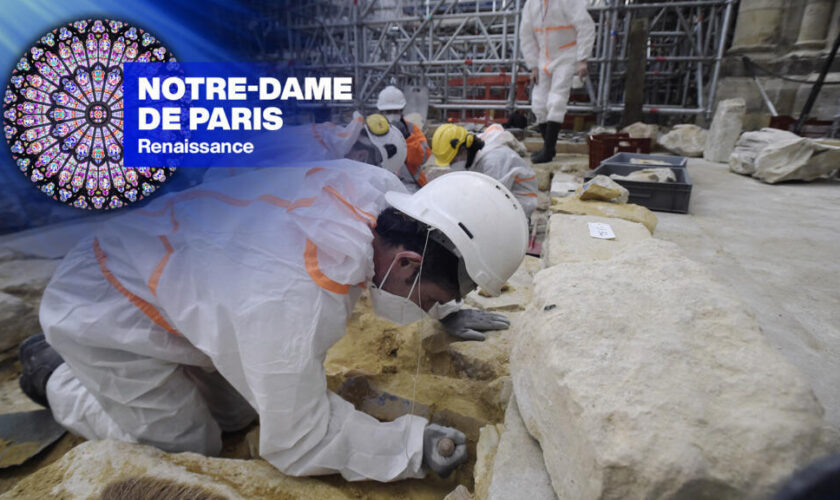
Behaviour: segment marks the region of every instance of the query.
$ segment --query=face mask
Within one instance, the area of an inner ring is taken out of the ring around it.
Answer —
[[[419,280],[419,272],[409,292],[408,297],[404,297],[393,294],[373,284],[368,286],[374,313],[399,325],[406,325],[420,320],[425,316],[425,312],[416,304],[408,298],[413,292]],[[395,258],[382,280],[381,285],[384,285],[396,260]]]
[[[439,302],[435,302],[435,303],[429,310],[427,314],[430,318],[437,320],[441,320],[451,311],[447,311],[443,308]]]
[[[465,170],[466,166],[466,160],[462,160],[454,162],[453,161],[450,165],[450,166],[453,171],[461,171]]]
[[[396,258],[393,260],[381,282],[380,286],[371,283],[369,289],[373,310],[376,315],[389,320],[399,325],[406,325],[423,319],[426,315],[422,308],[409,299],[414,291],[416,286],[419,290],[420,277],[422,273],[422,267],[425,256],[426,246],[428,242],[428,234],[424,245],[423,254],[421,258],[421,264],[416,277],[412,285],[407,297],[398,296],[382,289],[393,267],[396,262]]]
[[[401,112],[385,112],[383,114],[389,122],[393,124],[394,123],[400,121],[401,116]]]

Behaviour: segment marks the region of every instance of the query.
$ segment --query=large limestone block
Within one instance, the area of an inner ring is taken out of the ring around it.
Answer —
[[[631,138],[649,138],[655,141],[659,135],[659,129],[658,125],[652,124],[648,124],[641,122],[636,122],[621,129],[621,133],[628,133]]]
[[[619,204],[596,201],[583,201],[576,197],[556,197],[551,199],[551,212],[581,215],[592,215],[604,217],[623,219],[644,224],[652,235],[659,220],[648,208],[634,204]]]
[[[756,321],[732,290],[720,284],[705,268],[683,256],[677,244],[647,238],[607,261],[571,263],[542,270],[535,278],[535,293],[510,360],[515,396],[527,429],[540,443],[552,484],[559,498],[590,499],[706,498],[719,500],[768,498],[780,481],[829,449],[822,408],[802,376],[767,343]]]
[[[788,131],[770,128],[764,128],[758,131],[746,132],[740,136],[729,159],[729,167],[732,172],[745,175],[752,175],[755,171],[755,162],[758,154],[771,144],[782,143],[787,143],[799,140],[799,136]]]
[[[703,154],[704,160],[716,162],[727,162],[743,129],[743,123],[746,110],[746,101],[742,98],[724,100],[719,103],[708,134],[708,139]]]
[[[353,499],[384,500],[398,498],[430,500],[443,498],[453,487],[452,483],[433,479],[397,481],[392,483],[362,482],[346,482],[335,476],[315,477],[295,477],[284,475],[261,458],[249,460],[207,457],[193,453],[169,454],[149,446],[111,441],[98,441],[79,444],[54,463],[26,477],[10,490],[0,496],[1,500],[40,500],[46,498],[82,500],[100,500],[103,490],[110,485],[133,478],[148,479],[183,487],[195,496],[171,496],[147,492],[148,498],[218,498],[206,495],[216,495],[226,499],[237,500],[281,499],[286,500],[336,500]],[[121,498],[119,495],[105,498]]]
[[[606,260],[620,253],[625,249],[638,241],[650,238],[650,233],[645,226],[639,223],[619,219],[593,216],[583,216],[564,214],[553,214],[549,221],[549,231],[546,239],[548,248],[543,253],[546,267],[554,266],[561,263],[590,261],[595,260]],[[590,237],[589,222],[609,224],[617,238],[609,240]]]
[[[38,301],[61,260],[47,259],[25,259],[8,261],[0,263],[0,290],[23,298]]]
[[[0,497],[4,499],[29,499],[52,498],[97,499],[108,484],[130,478],[149,477],[178,484],[228,498],[278,498],[301,499],[316,498],[343,499],[352,497],[338,488],[310,478],[296,478],[283,475],[266,462],[259,460],[236,460],[206,457],[193,453],[167,454],[152,447],[111,441],[81,443],[55,463],[25,478],[17,486]]]
[[[574,154],[562,154],[558,153],[552,161],[545,163],[532,165],[534,168],[538,168],[552,173],[561,172],[574,174],[575,175],[584,176],[590,171],[589,166],[589,159],[588,155]],[[530,159],[528,158],[529,164]]]
[[[692,157],[698,157],[702,156],[707,142],[708,132],[704,129],[695,125],[689,124],[677,125],[669,132],[659,138],[658,142],[666,149],[678,155]]]
[[[0,292],[0,352],[15,348],[27,337],[40,332],[37,310],[22,300],[14,296]]]
[[[759,153],[755,162],[755,171],[752,175],[764,182],[772,184],[791,180],[812,181],[826,176],[840,167],[840,146],[826,142],[820,142],[804,138],[790,141],[770,144]]]
[[[492,424],[481,428],[479,440],[476,446],[476,463],[474,471],[475,487],[475,498],[478,500],[486,500],[492,478],[493,466],[500,439],[500,436],[504,429],[504,425],[500,424]]]
[[[538,442],[529,434],[522,419],[514,395],[510,401],[506,411],[503,429],[495,455],[491,477],[488,500],[505,500],[516,499],[539,500],[557,500],[543,458],[543,454]]]
[[[603,175],[597,175],[577,189],[576,193],[581,200],[590,200],[605,201],[622,204],[627,203],[629,196],[629,190],[614,181],[610,177]]]

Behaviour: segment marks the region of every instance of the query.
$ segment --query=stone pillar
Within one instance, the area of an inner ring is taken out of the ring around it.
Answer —
[[[827,35],[834,5],[834,0],[807,0],[806,6],[804,10],[796,45],[796,49],[821,49],[825,48]]]
[[[778,42],[781,23],[785,6],[784,0],[742,0],[739,9],[732,50],[741,52],[774,50]]]
[[[830,49],[832,46],[834,41],[840,32],[840,0],[834,0],[834,7],[829,29],[826,41],[826,49]]]

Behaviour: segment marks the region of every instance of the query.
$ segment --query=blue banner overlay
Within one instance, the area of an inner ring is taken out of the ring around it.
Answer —
[[[348,78],[310,77],[288,77],[277,70],[277,66],[267,63],[223,63],[169,62],[165,63],[128,63],[124,65],[124,165],[134,167],[248,167],[271,164],[278,151],[295,149],[292,143],[285,149],[282,143],[294,140],[293,134],[284,134],[284,127],[293,122],[293,113],[297,102],[323,102],[352,100],[352,80]],[[307,160],[305,154],[298,158],[283,158],[277,164]]]

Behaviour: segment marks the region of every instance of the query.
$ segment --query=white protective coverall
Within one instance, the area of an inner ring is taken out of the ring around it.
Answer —
[[[538,186],[535,173],[528,163],[513,150],[505,144],[506,140],[513,139],[512,135],[504,130],[499,124],[493,124],[478,136],[485,144],[477,153],[470,171],[483,173],[496,179],[509,189],[521,204],[528,218],[537,206],[537,196]]]
[[[40,320],[48,341],[66,360],[48,380],[47,392],[53,415],[61,425],[89,439],[112,439],[150,444],[165,450],[217,454],[221,448],[221,431],[245,427],[259,413],[261,427],[259,449],[263,458],[285,473],[295,475],[340,474],[347,479],[388,481],[425,475],[421,468],[425,419],[410,415],[382,424],[327,389],[323,364],[327,350],[345,334],[345,325],[364,284],[373,277],[372,224],[385,205],[384,192],[405,190],[395,175],[382,169],[346,159],[303,168],[262,169],[161,197],[144,207],[106,221],[94,237],[85,238],[64,258],[42,297]]]
[[[570,93],[576,62],[588,59],[593,47],[595,39],[594,22],[586,10],[587,0],[526,0],[522,13],[522,19],[520,27],[520,46],[528,69],[539,69],[537,82],[532,92],[532,109],[539,124],[548,121],[560,122],[564,120]]]

